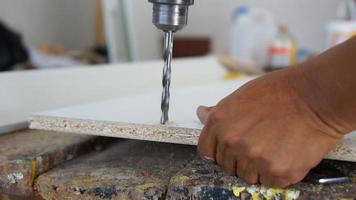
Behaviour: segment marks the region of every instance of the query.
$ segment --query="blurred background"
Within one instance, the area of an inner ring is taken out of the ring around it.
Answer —
[[[0,71],[31,69],[45,69],[76,66],[87,64],[92,65],[104,63],[130,62],[161,59],[162,55],[162,33],[151,24],[152,5],[146,0],[0,0]],[[220,55],[222,62],[229,66],[244,65],[264,69],[277,68],[303,61],[356,34],[356,8],[354,0],[264,0],[196,0],[195,5],[190,8],[189,23],[184,30],[176,34],[174,52],[174,57],[181,57],[202,56],[210,54]]]

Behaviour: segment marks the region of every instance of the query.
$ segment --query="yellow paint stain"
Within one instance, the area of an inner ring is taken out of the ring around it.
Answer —
[[[173,182],[178,185],[183,186],[181,185],[186,185],[186,183],[190,178],[187,176],[178,176],[174,178]]]
[[[252,200],[260,200],[260,188],[259,188],[256,186],[251,186],[253,187],[249,187],[246,189],[247,191],[251,196]]]
[[[300,191],[295,190],[291,189],[271,188],[260,187],[254,186],[250,186],[252,187],[232,187],[233,194],[237,197],[239,197],[240,196],[242,192],[246,192],[250,194],[252,199],[253,200],[259,200],[261,196],[262,197],[267,200],[272,200],[276,197],[281,197],[286,200],[297,200],[300,194]]]
[[[237,197],[239,197],[241,193],[241,192],[245,191],[246,188],[244,187],[232,187],[233,194]]]
[[[150,183],[146,183],[139,185],[138,184],[135,188],[138,190],[143,192],[149,188],[151,188],[157,186],[157,183],[153,182],[148,182]]]
[[[234,71],[230,71],[226,73],[225,72],[224,79],[225,80],[233,80],[247,76],[246,75],[246,73]]]
[[[31,160],[31,164],[30,162],[31,168],[31,175],[30,179],[31,178],[30,180],[32,185],[34,183],[36,176],[36,170],[37,164],[36,160]]]

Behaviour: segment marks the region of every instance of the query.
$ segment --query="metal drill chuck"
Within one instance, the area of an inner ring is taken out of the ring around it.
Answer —
[[[153,3],[153,17],[152,21],[155,26],[159,29],[165,31],[171,31],[175,32],[180,30],[182,29],[187,25],[188,21],[188,10],[189,6],[194,4],[194,0],[147,0],[152,3]]]

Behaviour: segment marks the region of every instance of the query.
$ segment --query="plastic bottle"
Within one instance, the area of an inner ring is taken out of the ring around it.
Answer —
[[[355,1],[351,0],[343,0],[345,1],[340,1],[339,5],[337,8],[337,19],[329,22],[326,27],[326,36],[325,49],[327,49],[343,42],[347,40],[352,37],[356,36],[356,5]]]
[[[352,0],[342,0],[344,1],[340,1],[337,7],[337,18],[340,20],[345,20],[347,21],[356,20],[356,1]]]
[[[297,50],[297,46],[295,41],[291,34],[289,33],[288,28],[286,25],[282,24],[278,26],[278,33],[277,35],[271,44],[268,53],[269,51],[269,63],[268,70],[273,70],[283,68],[292,65],[296,64]]]
[[[242,61],[245,61],[250,62],[252,59],[252,51],[253,47],[252,43],[253,39],[252,35],[250,33],[251,21],[248,7],[242,6],[238,8],[237,8],[234,15],[231,28],[230,35],[230,40],[229,44],[230,52],[233,57]]]
[[[233,57],[241,61],[253,63],[259,66],[265,66],[268,62],[267,50],[271,41],[274,37],[276,33],[276,27],[274,18],[272,14],[268,11],[264,9],[249,9],[243,6],[238,8],[235,12],[235,16],[233,20],[230,35],[230,52]]]
[[[271,42],[275,37],[277,32],[277,26],[275,22],[275,20],[273,16],[268,10],[259,8],[257,8],[252,10],[252,20],[253,24],[252,28],[253,40],[253,55],[252,59],[256,62],[261,66],[265,67],[268,63],[268,52],[269,46]]]

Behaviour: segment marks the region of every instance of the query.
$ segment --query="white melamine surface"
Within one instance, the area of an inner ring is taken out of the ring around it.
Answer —
[[[20,127],[25,127],[27,123],[24,123],[32,113],[74,105],[104,100],[136,94],[140,94],[152,91],[160,91],[163,65],[163,61],[152,61],[150,62],[144,62],[110,65],[106,65],[94,67],[79,67],[68,69],[0,73],[0,132],[4,132],[14,128],[19,128],[18,123],[20,123]],[[204,85],[212,83],[222,82],[225,71],[215,57],[201,57],[203,58],[179,59],[174,59],[172,67],[172,92],[177,88]],[[17,125],[8,127],[13,124]]]
[[[126,123],[127,124],[159,125],[159,121],[161,114],[160,110],[161,96],[160,91],[150,93],[131,96],[89,104],[70,107],[36,114],[35,115],[46,117],[54,117],[74,119],[100,121]],[[252,78],[245,78],[237,81],[233,81],[211,85],[182,89],[172,90],[171,96],[169,116],[170,118],[170,126],[176,127],[197,129],[201,129],[202,126],[196,116],[196,110],[199,105],[213,106],[219,101],[251,79]]]

